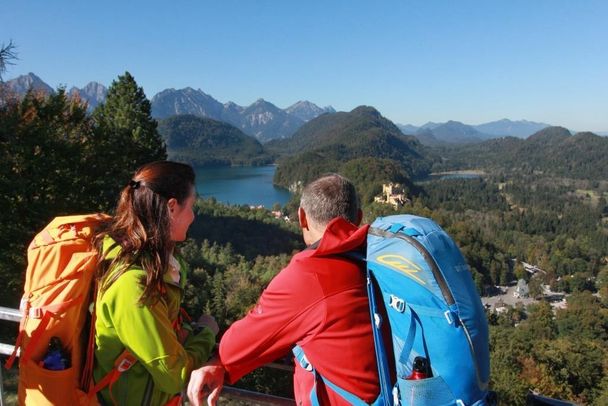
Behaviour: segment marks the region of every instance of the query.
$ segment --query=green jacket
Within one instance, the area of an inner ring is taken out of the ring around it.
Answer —
[[[139,360],[131,369],[122,374],[119,379],[112,387],[112,397],[107,388],[100,392],[104,404],[133,405],[162,405],[186,387],[190,373],[208,359],[215,344],[215,336],[209,328],[205,328],[196,335],[190,334],[183,345],[179,342],[172,324],[178,319],[180,306],[186,281],[186,268],[184,262],[180,260],[181,270],[180,287],[167,276],[165,279],[166,293],[156,304],[143,306],[136,303],[144,290],[140,284],[140,279],[146,272],[139,266],[133,265],[110,286],[96,301],[96,340],[94,377],[96,382],[102,379],[112,368],[116,359],[126,348]],[[102,246],[108,260],[116,257],[121,248],[111,238],[106,237]]]

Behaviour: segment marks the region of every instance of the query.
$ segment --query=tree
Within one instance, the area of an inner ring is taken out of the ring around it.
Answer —
[[[128,71],[114,81],[108,90],[108,94],[105,103],[97,107],[93,114],[95,129],[95,142],[90,145],[96,150],[86,168],[104,178],[113,180],[113,185],[108,189],[101,189],[96,185],[92,185],[91,192],[99,194],[99,201],[105,202],[115,199],[118,189],[127,183],[129,177],[139,166],[150,161],[167,159],[166,148],[157,130],[157,122],[151,116],[151,106],[142,88],[138,86],[134,78]]]
[[[17,59],[16,48],[12,40],[7,44],[5,46],[4,42],[0,47],[0,82],[4,81],[3,80],[2,76],[6,71],[7,65],[13,65],[13,61]]]

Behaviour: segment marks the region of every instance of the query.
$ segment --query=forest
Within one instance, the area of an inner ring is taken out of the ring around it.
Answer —
[[[520,147],[518,141],[511,141],[518,149],[503,160],[486,158],[482,151],[499,156],[492,146],[470,146],[471,151],[437,149],[415,160],[416,168],[435,168],[451,169],[472,168],[485,170],[479,178],[415,182],[409,171],[392,159],[372,156],[352,157],[350,151],[336,151],[338,159],[322,171],[336,170],[351,178],[360,192],[366,223],[381,215],[408,213],[431,217],[453,237],[465,255],[480,294],[492,295],[496,285],[509,285],[522,278],[529,282],[532,295],[541,299],[541,285],[566,294],[567,308],[554,310],[548,302],[540,299],[535,305],[509,307],[505,313],[489,312],[492,379],[491,387],[504,405],[522,405],[529,390],[551,397],[585,404],[608,405],[608,181],[593,174],[595,162],[582,158],[585,150],[575,139],[571,162],[572,173],[560,167],[555,159],[538,160],[536,149]],[[21,100],[3,92],[0,107],[0,221],[1,228],[0,281],[4,288],[0,306],[17,307],[23,282],[25,251],[31,237],[55,216],[83,212],[112,212],[119,189],[128,182],[131,173],[142,163],[168,156],[156,122],[150,115],[150,104],[131,74],[125,73],[112,82],[106,102],[88,115],[81,101],[67,97],[61,88],[53,95],[28,94]],[[179,248],[190,265],[190,284],[186,293],[186,306],[194,316],[205,312],[216,316],[222,330],[249,310],[266,284],[287,264],[294,252],[304,248],[296,222],[277,219],[267,210],[221,204],[212,199],[199,199],[196,205],[197,218],[190,231],[190,239]],[[263,369],[246,376],[238,385],[255,390],[291,397],[291,377],[285,372]],[[397,181],[404,184],[410,202],[399,208],[372,202],[384,182]],[[15,333],[3,324],[0,330],[1,342],[10,342]],[[531,275],[522,268],[521,261],[537,265],[544,272]],[[581,139],[603,149],[604,142],[585,134]],[[297,207],[297,193],[283,211],[289,216]],[[565,148],[563,142],[577,136],[561,137],[558,146],[549,147],[554,151]],[[316,149],[303,154],[323,154]],[[417,150],[415,141],[407,141]],[[393,133],[383,139],[392,140]]]

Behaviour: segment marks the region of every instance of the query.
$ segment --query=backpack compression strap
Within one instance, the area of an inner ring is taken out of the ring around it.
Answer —
[[[122,373],[128,370],[137,362],[137,358],[131,354],[126,348],[116,360],[113,368],[88,392],[88,396],[92,397],[107,386],[112,386],[120,377]]]
[[[320,404],[317,392],[317,382],[321,379],[327,387],[331,388],[332,390],[354,406],[367,406],[371,405],[367,403],[355,395],[341,388],[330,381],[317,372],[316,370],[308,360],[305,355],[303,349],[297,344],[292,350],[295,358],[303,369],[312,373],[314,377],[314,385],[310,394],[311,406],[320,406]],[[381,396],[375,402],[371,404],[373,406],[382,405]]]

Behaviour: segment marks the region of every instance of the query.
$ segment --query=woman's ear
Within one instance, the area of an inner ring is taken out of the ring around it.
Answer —
[[[175,211],[176,207],[178,204],[177,200],[174,198],[170,198],[168,201],[167,205],[169,210],[170,215],[171,214]]]

